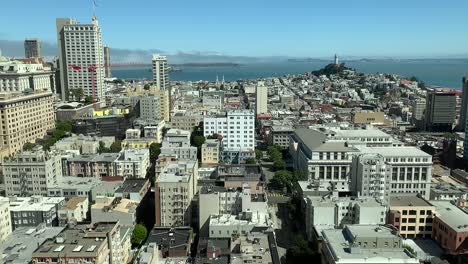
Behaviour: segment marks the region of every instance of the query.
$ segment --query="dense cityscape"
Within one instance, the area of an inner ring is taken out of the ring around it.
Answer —
[[[300,74],[248,80],[227,81],[220,75],[213,81],[170,81],[171,57],[155,53],[151,61],[152,80],[112,78],[112,49],[103,44],[101,28],[95,16],[89,23],[80,23],[70,18],[56,18],[58,56],[49,62],[41,54],[41,39],[29,38],[24,41],[24,58],[0,56],[0,155],[2,178],[0,204],[0,262],[9,264],[96,263],[174,264],[307,263],[340,264],[363,263],[408,263],[457,264],[468,263],[468,138],[466,134],[468,103],[468,78],[460,76],[460,90],[434,86],[414,76],[400,76],[393,74],[365,74],[346,66],[336,54],[324,68]]]

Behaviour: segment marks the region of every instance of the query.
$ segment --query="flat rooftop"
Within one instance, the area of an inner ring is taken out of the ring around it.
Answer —
[[[324,249],[326,252],[329,247],[329,251],[334,258],[342,261],[345,263],[411,263],[418,264],[420,263],[417,258],[413,258],[402,248],[360,248],[351,254],[350,243],[346,238],[343,229],[328,229],[322,231],[323,237],[328,243]],[[381,237],[382,233],[371,234],[372,231],[366,231],[365,228],[360,228],[360,230],[356,230],[358,235]]]
[[[390,206],[414,206],[418,207],[423,206],[432,206],[431,204],[422,198],[417,196],[418,195],[408,195],[400,194],[397,196],[390,196]]]
[[[424,157],[431,158],[432,156],[421,150],[416,147],[408,146],[390,147],[369,147],[359,146],[357,147],[361,152],[363,154],[380,154],[385,157]]]
[[[139,193],[144,187],[148,185],[149,181],[148,179],[125,179],[125,180],[121,186],[115,191],[118,193]]]
[[[20,264],[29,263],[31,260],[33,252],[48,239],[52,239],[65,229],[62,227],[47,227],[40,225],[34,228],[30,227],[19,227],[12,232],[0,246],[0,262],[7,264]]]
[[[456,206],[449,201],[431,201],[431,204],[435,206],[436,216],[448,225],[453,229],[458,232],[468,232],[468,214],[461,209]]]
[[[95,225],[82,225],[69,229],[67,229],[57,235],[57,238],[48,240],[44,243],[33,253],[33,257],[57,257],[66,255],[68,257],[97,257],[101,246],[105,243],[107,244],[107,233],[111,231],[115,227],[116,223],[99,223]]]

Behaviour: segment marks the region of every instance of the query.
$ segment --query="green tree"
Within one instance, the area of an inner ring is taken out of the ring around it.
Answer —
[[[122,140],[115,140],[115,141],[110,147],[110,152],[115,153],[120,152],[122,150],[121,141]]]
[[[35,146],[35,144],[28,142],[23,145],[23,149],[24,151],[28,151],[32,150]]]
[[[279,170],[284,169],[285,165],[284,159],[283,161],[282,158],[278,158],[273,161],[273,166],[275,170]]]
[[[291,172],[284,170],[278,170],[280,171],[276,171],[274,176],[273,177],[270,181],[270,184],[275,188],[280,189],[291,186],[291,185],[293,181],[293,176]]]
[[[149,90],[150,88],[150,84],[145,84],[144,86],[144,90]]]
[[[245,159],[245,163],[248,164],[256,164],[256,159],[254,158],[250,158],[252,157]]]
[[[193,145],[197,147],[197,148],[201,148],[201,147],[205,142],[205,138],[204,136],[196,135],[195,137],[194,135],[193,141]]]
[[[78,89],[73,89],[70,91],[70,95],[72,96],[75,101],[81,101],[82,97],[84,96],[84,92],[82,88],[76,88]]]
[[[161,144],[156,143],[152,143],[149,148],[150,154],[150,161],[153,162],[157,160],[159,155],[160,155],[161,151]]]
[[[58,120],[57,122],[56,120],[56,128],[54,129],[58,130],[62,130],[66,132],[71,132],[72,130],[72,123],[69,121],[62,121]]]
[[[320,263],[320,254],[318,254],[316,250],[313,249],[311,244],[300,235],[298,235],[295,239],[294,243],[291,247],[287,249],[286,256],[286,263]]]
[[[137,224],[134,228],[131,239],[131,243],[135,245],[139,245],[146,239],[147,235],[147,231],[146,227],[142,224]]]
[[[99,145],[98,152],[99,154],[105,152],[109,152],[105,150],[107,150],[106,146],[105,148],[105,143],[103,141],[99,141]]]
[[[88,104],[86,105],[91,104],[94,102],[92,101],[94,101],[92,96],[86,96],[85,99],[85,104]]]
[[[261,159],[263,156],[263,151],[262,151],[258,149],[255,150],[255,155],[257,160],[261,160]]]

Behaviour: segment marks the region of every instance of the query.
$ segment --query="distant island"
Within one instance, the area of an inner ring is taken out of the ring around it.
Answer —
[[[171,64],[177,67],[237,67],[241,65],[242,64],[227,62],[221,62],[205,63],[199,62],[201,63],[189,63],[175,64]]]

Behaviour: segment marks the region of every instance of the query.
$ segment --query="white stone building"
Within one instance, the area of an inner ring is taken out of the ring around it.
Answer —
[[[388,186],[385,182],[385,190],[386,192],[390,191],[390,194],[407,193],[420,193],[425,199],[429,199],[432,174],[432,156],[415,147],[409,146],[403,146],[401,147],[359,147],[360,154],[380,154],[385,159],[387,174],[390,167],[391,169],[391,177],[385,176],[388,181]],[[355,182],[366,181],[366,179],[361,179],[357,178]],[[367,175],[357,173],[358,177]],[[371,164],[368,169],[373,169]]]
[[[126,178],[145,178],[149,167],[150,163],[149,149],[144,148],[140,149],[125,149],[120,152],[118,159],[114,160],[115,171],[115,175],[122,176]]]
[[[0,92],[23,92],[29,90],[50,92],[55,90],[55,84],[54,73],[48,68],[41,63],[27,63],[17,60],[11,60],[1,56],[0,53]]]
[[[384,204],[372,198],[366,197],[351,198],[349,197],[339,197],[330,195],[322,197],[318,196],[308,196],[306,199],[306,231],[309,238],[319,235],[319,230],[323,229],[343,227],[348,224],[373,224],[382,225],[386,223],[386,212],[387,210]]]
[[[214,134],[217,134],[223,137],[222,143],[223,149],[222,158],[226,161],[243,160],[249,157],[255,157],[255,123],[254,112],[250,110],[232,110],[227,113],[226,116],[212,117],[208,117],[204,118],[204,136],[207,137]]]
[[[192,132],[178,129],[170,129],[166,134],[163,140],[161,150],[161,155],[166,156],[176,156],[180,160],[197,160],[197,148],[190,145],[190,136]]]

